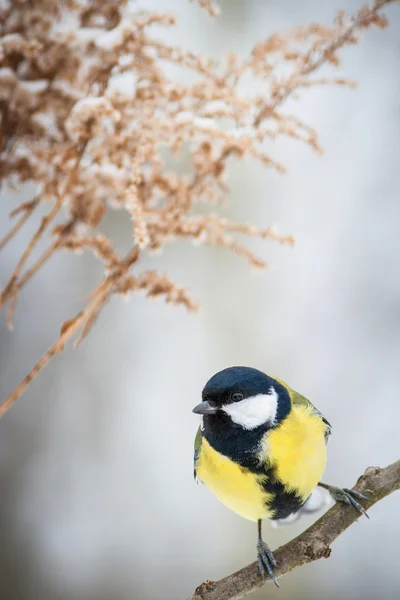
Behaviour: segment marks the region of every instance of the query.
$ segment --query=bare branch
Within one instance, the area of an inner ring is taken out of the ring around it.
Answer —
[[[333,507],[308,529],[296,538],[274,552],[278,565],[275,571],[275,576],[280,577],[293,570],[305,564],[330,556],[332,542],[360,517],[359,513],[347,505],[339,503]],[[195,592],[188,600],[238,600],[269,582],[269,580],[262,581],[258,571],[257,563],[255,562],[216,582],[206,581],[197,588]],[[400,460],[384,468],[369,467],[359,479],[353,489],[364,493],[369,496],[367,500],[361,501],[365,509],[369,508],[393,492],[400,489]]]

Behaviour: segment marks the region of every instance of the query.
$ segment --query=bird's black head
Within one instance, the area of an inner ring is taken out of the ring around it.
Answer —
[[[287,415],[290,409],[290,399],[287,389],[277,380],[254,368],[239,366],[225,369],[215,374],[206,384],[202,392],[203,402],[194,408],[193,412],[206,415],[214,415],[222,411],[229,415],[233,421],[247,429],[251,429],[267,421],[277,424]]]
[[[291,407],[290,397],[286,387],[275,379],[256,369],[248,367],[237,366],[222,370],[213,376],[207,383],[202,392],[203,402],[194,408],[193,412],[203,415],[202,426],[202,431],[207,440],[218,450],[224,454],[234,456],[245,453],[255,446],[266,431],[280,424],[290,411]]]

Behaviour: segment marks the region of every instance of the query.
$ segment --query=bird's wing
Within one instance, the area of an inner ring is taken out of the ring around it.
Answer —
[[[200,449],[202,441],[202,438],[200,426],[199,427],[196,434],[194,444],[194,477],[195,481],[197,479],[196,466],[197,459]]]
[[[291,389],[290,394],[293,405],[300,405],[305,406],[312,410],[316,414],[319,416],[324,423],[326,428],[325,433],[325,439],[327,442],[332,430],[332,427],[325,417],[322,414],[308,399],[299,393]]]

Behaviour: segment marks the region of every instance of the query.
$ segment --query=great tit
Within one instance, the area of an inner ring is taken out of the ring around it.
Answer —
[[[365,511],[358,500],[366,497],[356,491],[334,487],[320,482],[326,463],[326,445],[331,432],[331,425],[309,400],[289,387],[286,383],[251,367],[236,366],[217,372],[206,384],[202,393],[202,401],[192,411],[203,416],[195,440],[194,465],[194,476],[210,489],[222,503],[243,517],[257,522],[258,531],[257,554],[258,568],[263,579],[266,572],[278,588],[274,573],[276,563],[273,553],[263,540],[261,530],[262,518],[277,521],[290,520],[303,509],[317,485],[326,489],[335,500],[345,502],[367,516]]]

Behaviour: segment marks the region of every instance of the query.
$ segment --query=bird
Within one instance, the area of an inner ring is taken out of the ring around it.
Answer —
[[[326,484],[320,481],[326,467],[326,448],[332,429],[328,421],[307,398],[292,389],[283,381],[254,368],[242,366],[233,366],[218,372],[209,379],[202,392],[202,402],[193,408],[194,413],[201,415],[201,423],[196,434],[194,448],[194,477],[205,485],[225,505],[241,516],[257,523],[257,563],[262,580],[266,575],[279,587],[274,573],[277,563],[273,553],[262,537],[262,523],[264,519],[282,523],[292,521],[306,508],[318,486],[326,489],[335,501],[344,502],[368,517],[359,500],[368,498],[359,492]]]

